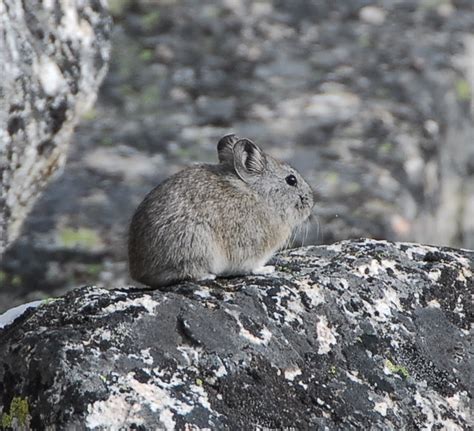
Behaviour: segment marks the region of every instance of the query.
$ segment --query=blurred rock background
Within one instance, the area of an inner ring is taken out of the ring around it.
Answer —
[[[310,227],[305,243],[327,243],[361,236],[474,248],[474,136],[472,92],[474,77],[474,6],[471,0],[298,0],[286,1],[108,0],[114,20],[112,62],[97,103],[77,128],[64,173],[52,182],[31,213],[17,242],[9,249],[0,266],[0,310],[26,300],[56,295],[83,284],[118,285],[129,284],[126,262],[126,232],[133,210],[153,186],[190,163],[217,160],[215,147],[219,137],[232,132],[261,144],[268,152],[297,166],[321,196],[315,210],[319,222]]]

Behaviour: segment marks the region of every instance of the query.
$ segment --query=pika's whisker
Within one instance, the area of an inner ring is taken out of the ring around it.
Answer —
[[[304,229],[304,233],[303,237],[302,246],[304,246],[307,240],[309,231],[309,224],[307,223],[305,223]]]

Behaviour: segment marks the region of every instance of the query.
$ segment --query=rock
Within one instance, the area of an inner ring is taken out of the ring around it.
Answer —
[[[360,99],[355,95],[350,93],[338,92],[315,95],[309,97],[305,96],[298,98],[285,100],[280,103],[278,107],[279,114],[276,118],[286,117],[295,118],[308,117],[312,117],[318,125],[329,126],[333,126],[350,120],[357,112],[360,108]]]
[[[344,241],[331,246],[309,247],[286,251],[274,259],[278,272],[270,276],[251,276],[198,284],[184,283],[166,291],[131,288],[109,290],[87,286],[27,311],[0,332],[0,400],[2,420],[22,422],[34,429],[57,427],[64,429],[283,429],[468,429],[469,423],[470,336],[469,332],[474,251],[370,240]]]
[[[386,16],[386,12],[382,9],[378,7],[372,6],[364,6],[359,12],[359,16],[361,20],[369,24],[378,25],[382,25],[385,21]]]
[[[2,30],[0,56],[1,71],[0,100],[0,256],[8,244],[18,236],[22,223],[35,201],[54,173],[64,165],[68,143],[74,126],[95,100],[98,88],[106,72],[109,53],[109,19],[102,1],[87,0],[75,3],[66,1],[48,2],[5,0],[0,3],[0,26]]]

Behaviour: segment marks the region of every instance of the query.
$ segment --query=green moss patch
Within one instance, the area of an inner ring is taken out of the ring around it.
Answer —
[[[387,369],[393,374],[397,374],[406,379],[410,376],[408,370],[403,366],[395,364],[391,361],[387,359],[384,364]]]
[[[28,427],[30,418],[29,417],[29,407],[27,399],[28,398],[14,397],[10,404],[9,413],[3,413],[1,417],[0,424],[2,428],[23,427]]]
[[[143,27],[146,31],[150,31],[154,29],[157,25],[160,19],[160,12],[157,10],[152,10],[145,15],[141,18],[141,22]]]
[[[470,101],[471,97],[471,89],[469,84],[467,80],[463,79],[458,79],[455,84],[456,94],[459,101],[465,102]]]
[[[63,228],[59,233],[59,241],[62,246],[68,248],[75,248],[92,249],[100,247],[102,244],[99,234],[94,230],[86,228],[79,228],[75,229],[71,228]]]

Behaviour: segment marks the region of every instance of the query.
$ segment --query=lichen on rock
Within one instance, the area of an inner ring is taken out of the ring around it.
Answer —
[[[343,241],[333,245],[288,250],[276,256],[273,263],[279,269],[274,275],[239,277],[199,283],[184,283],[163,291],[131,287],[111,290],[91,286],[78,289],[57,300],[30,310],[0,332],[0,403],[4,410],[15,396],[28,397],[32,428],[40,429],[53,424],[67,429],[79,425],[88,429],[131,428],[187,429],[191,427],[217,429],[293,428],[300,429],[466,429],[469,423],[470,325],[472,321],[470,295],[473,284],[473,251],[372,240]]]

